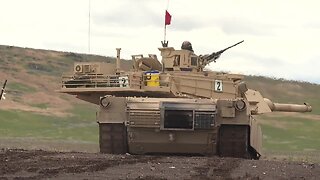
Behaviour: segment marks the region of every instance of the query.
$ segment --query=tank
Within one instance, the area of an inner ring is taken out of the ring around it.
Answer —
[[[160,47],[161,61],[153,54],[149,54],[146,58],[142,55],[132,55],[133,68],[129,71],[125,71],[120,68],[120,48],[117,48],[117,59],[115,64],[107,63],[83,62],[74,64],[74,72],[68,75],[63,75],[60,92],[73,95],[82,100],[98,105],[99,109],[96,116],[99,127],[99,144],[101,153],[121,154],[125,153],[136,154],[159,154],[157,153],[215,155],[255,159],[260,159],[262,147],[262,134],[260,126],[254,116],[275,111],[309,112],[313,109],[306,103],[302,105],[275,103],[265,98],[257,91],[248,88],[243,80],[244,75],[232,74],[204,70],[205,66],[217,60],[223,52],[243,42],[242,41],[220,51],[205,55],[196,55],[191,48],[183,48],[177,51],[172,47]]]

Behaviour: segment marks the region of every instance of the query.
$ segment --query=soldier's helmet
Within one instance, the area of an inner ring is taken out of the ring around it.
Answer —
[[[184,41],[181,46],[181,49],[186,50],[192,51],[193,52],[192,44],[188,41]]]

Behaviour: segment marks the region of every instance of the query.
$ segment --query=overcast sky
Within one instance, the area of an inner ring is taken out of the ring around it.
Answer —
[[[320,0],[314,0],[199,0],[195,1],[177,0],[170,0],[168,10],[172,16],[171,25],[167,26],[167,37],[170,46],[179,49],[183,41],[189,40],[192,44],[196,54],[205,54],[222,49],[242,40],[246,41],[236,47],[225,52],[216,63],[210,64],[210,69],[235,73],[250,74],[320,83]],[[88,19],[89,0],[0,0],[0,44],[7,45],[83,53],[88,53]],[[130,59],[132,54],[159,54],[158,47],[160,47],[164,32],[164,14],[168,0],[91,0],[91,40],[90,53],[108,56],[115,56],[117,47],[121,47],[122,58]]]

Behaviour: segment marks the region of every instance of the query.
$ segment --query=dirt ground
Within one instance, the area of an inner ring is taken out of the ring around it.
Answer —
[[[184,156],[142,156],[126,154],[127,155],[115,155],[94,153],[76,152],[61,152],[37,150],[5,149],[0,149],[0,179],[42,179],[46,178],[59,179],[318,179],[320,175],[320,164],[301,162],[272,161],[262,160],[248,160],[233,158],[210,157],[192,156],[188,157]]]

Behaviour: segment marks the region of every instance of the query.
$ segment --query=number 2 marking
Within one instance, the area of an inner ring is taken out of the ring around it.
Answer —
[[[215,84],[214,88],[216,92],[222,92],[223,90],[223,85],[222,80],[215,80]]]
[[[217,82],[217,90],[220,91],[222,90],[220,89],[221,87],[220,88],[221,84],[220,82]]]
[[[128,78],[127,76],[121,76],[123,77],[119,77],[119,81],[120,87],[128,87],[129,84],[127,83],[129,83]]]
[[[126,84],[126,79],[124,78],[122,78],[122,84]]]

